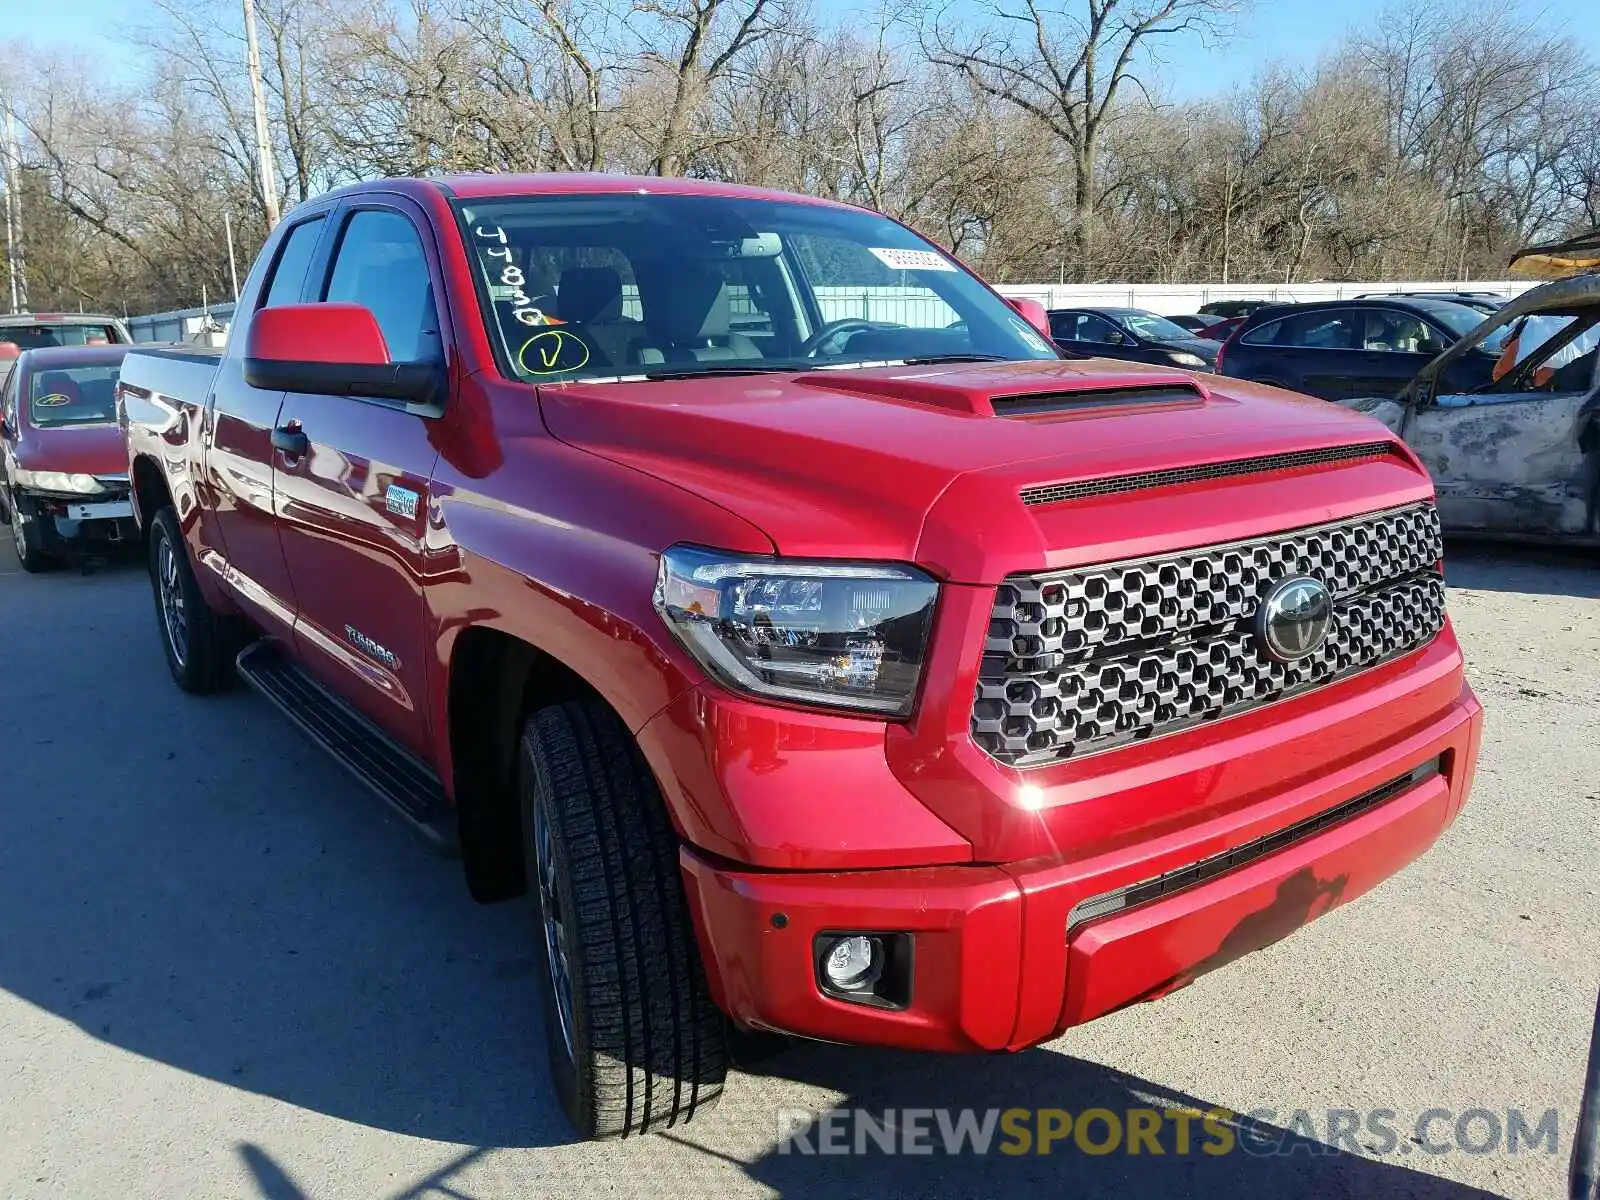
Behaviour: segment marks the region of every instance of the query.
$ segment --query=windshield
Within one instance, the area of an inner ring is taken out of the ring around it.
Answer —
[[[1142,339],[1153,341],[1188,340],[1195,338],[1195,333],[1162,316],[1142,310],[1130,309],[1118,309],[1108,313],[1119,323]]]
[[[33,376],[30,385],[30,420],[34,426],[44,428],[57,426],[107,423],[116,420],[115,393],[120,365],[112,364],[43,370]]]
[[[734,371],[801,370],[923,358],[1054,359],[1060,355],[1023,317],[935,247],[888,219],[864,211],[812,204],[709,196],[590,194],[509,198],[460,204],[464,236],[477,267],[490,335],[512,377],[543,382]]]
[[[27,325],[0,323],[0,342],[10,342],[22,350],[63,346],[114,344],[119,340],[115,328],[101,324],[61,323],[53,322]]]

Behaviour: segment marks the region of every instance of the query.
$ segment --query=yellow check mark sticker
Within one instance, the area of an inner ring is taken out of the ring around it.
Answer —
[[[551,328],[537,334],[524,343],[518,353],[518,362],[524,372],[533,375],[549,375],[569,372],[579,369],[588,363],[591,354],[585,342],[575,334],[565,329]]]

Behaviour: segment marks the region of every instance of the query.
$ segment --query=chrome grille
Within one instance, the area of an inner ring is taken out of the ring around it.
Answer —
[[[1437,566],[1443,550],[1438,516],[1431,504],[1421,504],[1243,542],[1154,557],[1007,579],[997,592],[971,720],[973,740],[989,754],[1008,765],[1032,766],[1076,758],[1247,710],[1367,669],[1430,640],[1443,626],[1445,591]],[[1261,599],[1277,582],[1294,574],[1319,578],[1334,594],[1334,620],[1327,639],[1311,656],[1284,664],[1262,653],[1251,626]]]

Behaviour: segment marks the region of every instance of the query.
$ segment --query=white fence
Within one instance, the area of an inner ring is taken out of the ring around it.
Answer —
[[[1091,285],[1013,284],[995,285],[1002,295],[1037,299],[1048,308],[1087,307],[1125,307],[1145,309],[1165,316],[1196,313],[1202,305],[1216,301],[1261,299],[1287,303],[1302,303],[1349,298],[1365,294],[1390,294],[1399,292],[1486,291],[1513,296],[1537,285],[1537,281],[1408,281],[1287,284],[1097,284]]]
[[[1208,302],[1233,299],[1259,299],[1297,303],[1409,291],[1490,291],[1513,296],[1536,285],[1528,281],[1393,281],[1362,283],[1183,285],[1122,284],[1072,285],[1044,284],[1003,284],[996,287],[1002,295],[1037,299],[1048,308],[1089,307],[1133,307],[1168,315],[1192,313]],[[821,287],[816,290],[824,318],[829,321],[852,317],[924,327],[941,326],[957,320],[957,314],[923,286]],[[225,326],[232,316],[231,303],[204,310],[194,309],[131,318],[128,323],[136,341],[177,340],[192,336],[209,320]],[[624,310],[637,319],[640,315],[635,288],[625,288]],[[746,296],[734,294],[733,314],[753,314]]]

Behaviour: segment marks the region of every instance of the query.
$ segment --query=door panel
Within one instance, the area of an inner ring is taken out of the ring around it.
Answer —
[[[295,598],[274,514],[272,429],[276,426],[285,393],[254,388],[244,380],[241,355],[250,314],[241,312],[202,411],[201,443],[205,452],[196,491],[201,496],[200,519],[209,523],[198,536],[203,561],[215,552],[225,559],[222,574],[245,610],[268,635],[290,642],[294,618]],[[258,287],[255,270],[246,284],[245,297],[257,297],[256,310],[298,302],[304,293],[309,267],[321,248],[327,225],[325,212],[313,212],[280,230],[267,274]]]
[[[295,639],[300,656],[311,671],[415,753],[425,754],[427,744],[421,548],[428,511],[428,488],[438,453],[428,442],[427,420],[398,408],[336,396],[299,394],[286,397],[282,423],[298,421],[309,442],[309,453],[297,459],[278,452],[275,476],[277,517],[298,606]]]
[[[1404,435],[1433,475],[1441,517],[1448,528],[1533,534],[1580,534],[1588,532],[1588,481],[1578,436],[1579,416],[1587,398],[1583,394],[1538,394],[1499,396],[1487,404],[1484,397],[1440,396],[1439,403],[1416,411]]]
[[[429,510],[428,488],[439,453],[428,443],[431,418],[397,403],[360,397],[294,393],[287,396],[279,421],[284,428],[296,423],[308,446],[303,454],[276,452],[275,497],[284,550],[297,601],[296,645],[306,667],[419,757],[429,757],[421,546]],[[317,300],[359,303],[373,312],[393,362],[445,362],[436,297],[440,293],[436,248],[420,211],[399,200],[387,204],[359,203],[337,214],[336,248],[312,291]]]
[[[1370,397],[1391,397],[1399,393],[1431,360],[1431,355],[1389,350],[1369,350],[1358,353],[1360,365],[1356,368],[1348,389],[1341,398]]]
[[[1361,352],[1344,349],[1329,349],[1300,347],[1288,352],[1294,367],[1298,372],[1303,391],[1327,400],[1337,400],[1359,394],[1366,395],[1370,392],[1358,391]]]
[[[214,384],[215,392],[203,416],[210,426],[205,445],[203,493],[207,496],[218,550],[227,559],[222,574],[246,612],[270,636],[289,640],[294,619],[295,599],[274,513],[271,432],[277,423],[284,393],[253,388],[244,381],[239,358],[227,355],[222,361]]]

